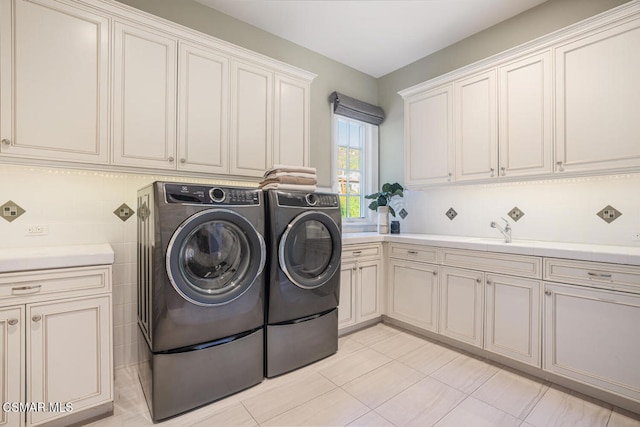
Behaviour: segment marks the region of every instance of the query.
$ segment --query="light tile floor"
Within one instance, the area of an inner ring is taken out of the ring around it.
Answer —
[[[575,426],[640,427],[640,416],[573,393],[567,390],[513,371],[489,361],[483,360],[384,324],[378,324],[339,339],[339,349],[337,354],[309,366],[273,379],[267,379],[255,387],[158,424],[164,426],[449,426],[455,427],[492,426]],[[152,424],[134,367],[116,370],[114,415],[96,422],[90,426],[148,426]]]

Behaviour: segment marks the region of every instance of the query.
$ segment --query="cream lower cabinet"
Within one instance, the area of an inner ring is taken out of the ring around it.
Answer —
[[[547,258],[544,267],[544,348],[543,369],[640,402],[640,371],[637,367],[640,356],[640,301],[640,267]]]
[[[0,391],[3,402],[24,403],[39,403],[45,406],[33,411],[2,411],[0,425],[15,426],[36,426],[53,421],[64,424],[64,416],[72,417],[72,422],[82,422],[82,411],[107,405],[97,413],[91,413],[88,417],[110,410],[113,399],[113,370],[111,267],[84,267],[67,269],[41,270],[31,273],[0,273],[0,363]]]
[[[635,400],[640,402],[640,371],[637,367],[640,356],[640,311],[640,295],[569,285],[545,283],[544,312],[545,348],[543,369]]]
[[[388,277],[388,291],[387,314],[391,317],[432,332],[438,331],[438,297],[439,293],[438,278],[439,267],[434,264],[437,260],[437,249],[408,245],[391,244],[389,248]]]
[[[541,258],[535,257],[450,249],[444,249],[443,254],[443,262],[445,266],[441,268],[440,320],[439,333],[449,337],[540,368],[540,298]],[[466,266],[474,269],[460,268]]]
[[[0,367],[0,398],[1,402],[20,402],[24,400],[25,380],[24,372],[25,354],[24,339],[25,335],[24,306],[8,307],[0,309]],[[0,411],[0,426],[24,426],[24,415],[17,411],[6,412],[3,407]]]
[[[343,249],[343,256],[341,266],[341,273],[340,302],[338,310],[338,321],[340,329],[356,325],[360,323],[378,318],[382,315],[382,285],[380,280],[382,268],[381,254],[382,250],[380,243],[375,245],[346,245]]]

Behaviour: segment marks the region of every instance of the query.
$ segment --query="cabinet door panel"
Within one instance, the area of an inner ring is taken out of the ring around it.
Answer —
[[[390,283],[389,296],[389,315],[400,320],[431,331],[437,331],[438,305],[438,295],[437,266],[428,264],[413,263],[393,260],[389,264],[389,279]]]
[[[340,289],[340,301],[338,309],[338,321],[339,327],[343,327],[355,324],[356,320],[355,309],[356,279],[357,275],[356,262],[344,262],[341,264]]]
[[[176,71],[177,67],[176,40],[162,34],[145,30],[116,21],[115,25],[114,70],[114,112],[113,116],[114,128],[113,140],[114,162],[121,165],[175,169],[176,121]]]
[[[455,162],[454,153],[453,124],[453,90],[451,85],[447,85],[405,100],[405,142],[406,146],[405,155],[405,180],[407,185],[416,185],[450,181],[453,175]]]
[[[640,357],[640,329],[634,325],[640,325],[640,296],[636,295],[564,285],[545,283],[544,322],[545,351],[544,352],[543,369],[640,401],[640,370],[635,368]]]
[[[500,102],[499,156],[500,176],[532,175],[552,172],[552,112],[551,55],[549,51],[544,53],[523,59],[499,68]]]
[[[485,330],[485,345],[486,349],[535,366],[540,367],[540,281],[505,276],[487,275],[486,279],[486,307]]]
[[[231,143],[230,147],[231,159],[230,169],[232,174],[262,177],[265,170],[272,166],[271,154],[272,150],[272,114],[273,74],[266,69],[237,62],[232,62],[232,93],[231,103],[232,107],[231,126]]]
[[[2,76],[1,91],[2,114],[0,123],[1,137],[11,142],[0,146],[2,154],[36,158],[99,163],[108,163],[108,137],[109,21],[106,17],[58,2],[45,0],[37,2],[18,0],[3,2],[1,17],[1,50],[0,72]]]
[[[9,307],[0,309],[0,399],[1,403],[10,402],[22,402],[25,388],[24,379],[24,362],[25,352],[23,336],[24,336],[24,307]],[[23,426],[23,413],[17,412],[5,412],[3,409],[0,413],[0,426]]]
[[[229,58],[213,51],[182,43],[180,47],[179,88],[178,154],[179,158],[178,168],[182,170],[215,173],[228,173],[228,136]]]
[[[110,296],[97,297],[52,303],[28,304],[26,312],[28,322],[27,339],[29,350],[27,361],[27,402],[71,402],[74,412],[112,399],[113,391],[111,387],[112,368]],[[64,416],[65,412],[29,412],[27,424],[35,424]]]
[[[560,170],[577,171],[640,166],[640,145],[637,140],[640,133],[640,121],[637,113],[640,109],[640,83],[637,77],[640,71],[640,18],[578,39],[556,48],[556,132],[557,160],[563,162]]]
[[[381,312],[381,308],[379,283],[380,261],[358,262],[359,281],[358,282],[358,305],[357,310],[358,320],[362,321],[374,318],[380,316]]]
[[[483,273],[474,271],[450,268],[442,268],[439,333],[479,347],[483,346]]]
[[[495,69],[487,72],[455,82],[456,124],[456,180],[462,180],[489,178],[497,175],[497,105],[496,74]]]
[[[309,125],[308,121],[309,113],[309,87],[308,83],[277,75],[275,79],[274,139],[273,144],[273,164],[307,166],[309,162]]]

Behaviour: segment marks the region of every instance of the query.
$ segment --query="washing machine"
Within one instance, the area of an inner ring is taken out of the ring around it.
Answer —
[[[138,295],[139,357],[142,361],[138,373],[153,421],[165,419],[245,389],[262,381],[264,368],[264,342],[265,264],[267,255],[264,237],[265,229],[264,194],[259,189],[162,182],[156,182],[138,191]]]
[[[265,351],[266,355],[265,376],[273,377],[309,364],[337,352],[337,338],[338,320],[337,307],[339,302],[341,247],[341,214],[337,194],[268,190],[267,195],[267,235],[269,258],[269,275],[267,289],[267,302]]]

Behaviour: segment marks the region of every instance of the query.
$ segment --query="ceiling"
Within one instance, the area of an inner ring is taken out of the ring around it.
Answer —
[[[200,3],[344,64],[377,78],[389,73],[480,31],[542,3],[547,0],[195,0]]]

